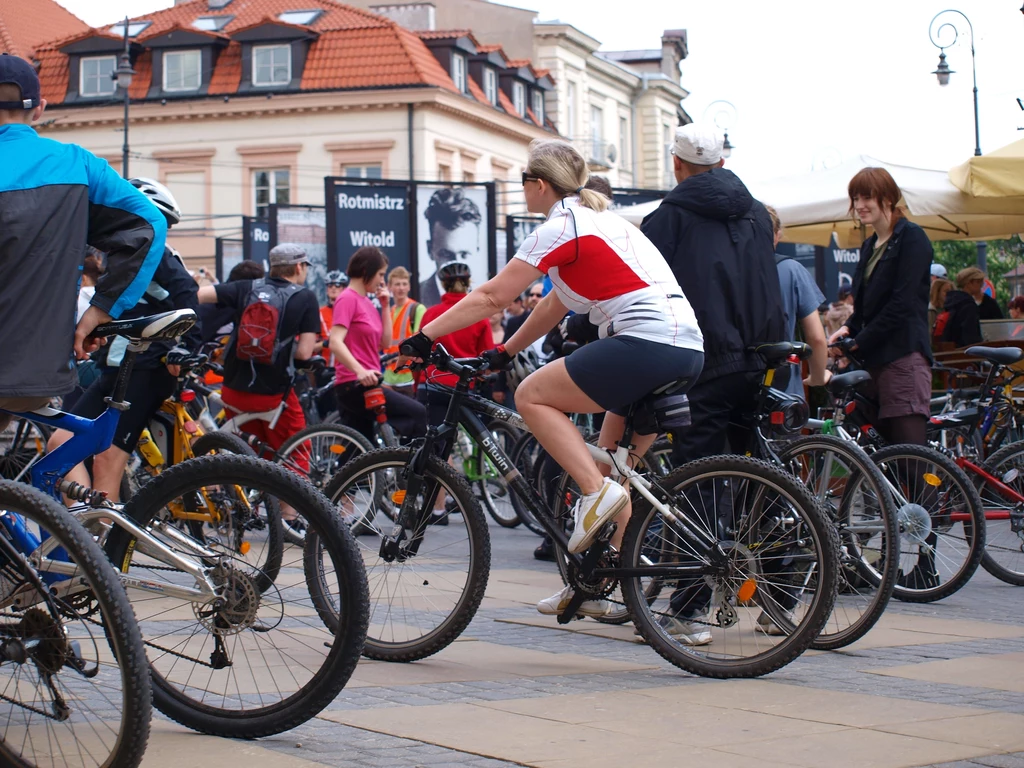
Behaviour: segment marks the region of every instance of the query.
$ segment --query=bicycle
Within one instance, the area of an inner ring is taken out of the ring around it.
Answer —
[[[327,500],[296,474],[257,458],[224,454],[196,458],[168,468],[145,484],[125,505],[115,504],[94,490],[62,479],[71,468],[110,444],[120,411],[130,407],[123,399],[136,355],[153,341],[174,339],[194,322],[195,313],[187,310],[100,325],[94,336],[122,335],[130,340],[105,412],[92,421],[47,408],[18,416],[71,431],[74,436],[32,467],[32,484],[56,498],[62,493],[77,503],[70,511],[102,545],[131,601],[149,660],[153,703],[162,713],[199,732],[238,738],[256,738],[282,732],[310,719],[331,701],[346,684],[358,659],[366,629],[368,599],[364,569],[354,541]],[[233,488],[235,504],[288,504],[302,511],[319,544],[316,553],[289,548],[284,559],[265,570],[236,555],[204,545],[168,521],[167,508],[179,505],[188,511],[206,505],[206,498]],[[11,527],[10,515],[2,518],[17,551],[58,580],[50,584],[50,593],[75,605],[78,615],[99,626],[96,596],[75,576],[78,566],[62,557],[56,540]],[[327,627],[315,617],[308,584],[315,582],[319,591],[328,590],[346,610]]]
[[[569,579],[576,593],[557,620],[563,624],[573,619],[584,600],[603,598],[619,586],[635,626],[650,645],[668,661],[693,674],[720,678],[759,676],[779,669],[805,650],[824,626],[836,597],[839,539],[808,492],[794,478],[762,462],[739,456],[714,457],[683,466],[663,478],[639,473],[627,466],[637,405],[628,410],[626,433],[615,452],[590,447],[595,460],[611,467],[612,477],[624,479],[639,499],[626,529],[622,551],[616,555],[607,548],[614,527],[608,525],[586,553],[566,555],[568,538],[560,524],[490,436],[480,416],[509,419],[512,413],[469,392],[469,381],[485,372],[486,360],[454,360],[438,344],[429,361],[439,369],[458,376],[443,423],[430,428],[423,442],[414,447],[374,451],[347,465],[328,487],[332,501],[373,507],[372,478],[375,473],[394,472],[399,484],[391,499],[399,506],[397,523],[380,532],[378,547],[363,546],[373,595],[384,600],[374,604],[364,656],[403,662],[425,658],[452,643],[471,621],[486,588],[491,550],[483,514],[464,480],[444,462],[459,425],[472,435],[515,491],[524,497],[568,564]],[[704,623],[714,635],[714,643],[702,648],[684,646],[658,620],[672,614],[671,601],[682,595],[703,603]],[[435,498],[440,489],[453,497],[447,528],[428,528]],[[783,636],[771,637],[755,632],[754,612],[766,611],[786,629]],[[328,599],[319,599],[317,608],[328,623],[336,608]],[[731,503],[725,531],[719,529],[721,510],[715,500]],[[671,385],[659,389],[658,395],[673,391]]]

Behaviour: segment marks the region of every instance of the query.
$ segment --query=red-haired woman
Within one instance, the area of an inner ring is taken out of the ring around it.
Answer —
[[[902,194],[891,175],[883,168],[866,168],[855,174],[848,187],[851,210],[862,223],[875,231],[861,246],[859,264],[853,281],[854,311],[846,324],[831,337],[830,343],[848,334],[855,339],[857,353],[871,374],[877,387],[880,407],[876,426],[889,443],[925,444],[931,392],[931,353],[928,322],[930,267],[933,256],[931,243],[922,229],[906,219],[898,205]]]

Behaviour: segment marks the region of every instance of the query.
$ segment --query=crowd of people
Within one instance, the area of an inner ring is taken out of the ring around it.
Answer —
[[[0,238],[0,261],[10,265],[0,304],[0,328],[11,363],[0,370],[0,407],[26,411],[72,393],[76,380],[74,357],[83,362],[99,346],[88,337],[101,321],[174,309],[197,309],[202,323],[175,348],[156,346],[136,365],[114,446],[93,460],[91,483],[116,499],[120,475],[143,427],[173,389],[182,363],[206,341],[228,331],[222,398],[237,413],[283,409],[276,422],[250,421],[243,427],[274,449],[306,424],[292,382],[318,356],[333,366],[334,401],[346,423],[373,439],[369,397],[384,398],[390,423],[407,439],[420,436],[441,417],[418,385],[444,376],[429,368],[416,377],[402,366],[409,360],[427,361],[436,342],[457,356],[484,356],[498,375],[489,389],[494,399],[517,408],[543,448],[569,473],[581,490],[569,550],[583,552],[608,520],[620,520],[611,546],[619,545],[630,497],[595,464],[568,413],[603,414],[599,445],[612,450],[623,434],[625,408],[659,387],[675,380],[688,393],[692,424],[672,436],[676,463],[730,451],[745,452],[751,434],[740,427],[760,388],[762,362],[750,349],[757,343],[804,339],[813,349],[806,381],[792,370],[787,388],[796,394],[828,382],[827,360],[842,337],[870,373],[880,404],[877,428],[890,442],[925,444],[934,345],[980,342],[980,321],[1003,316],[980,270],[971,266],[948,280],[924,231],[904,216],[896,183],[883,168],[863,168],[848,186],[851,213],[872,231],[861,247],[856,275],[829,306],[804,267],[775,253],[784,225],[724,164],[722,136],[694,124],[677,128],[671,149],[676,185],[637,230],[609,210],[611,191],[606,181],[590,176],[585,159],[572,144],[555,138],[532,142],[522,182],[527,209],[546,218],[496,276],[473,275],[458,247],[432,228],[437,271],[412,294],[412,275],[377,247],[361,247],[326,278],[328,303],[323,308],[305,283],[311,259],[301,246],[282,242],[269,251],[269,267],[242,261],[222,284],[187,272],[178,254],[165,245],[166,230],[181,218],[169,189],[150,179],[122,180],[102,161],[80,148],[40,138],[30,126],[45,110],[34,68],[16,57],[3,57],[0,68],[0,141],[6,153],[0,225],[24,236]],[[124,346],[115,341],[79,368],[95,380],[80,389],[72,412],[92,417],[104,408]],[[705,596],[679,593],[663,621],[666,631],[688,644],[710,643]],[[569,587],[537,605],[542,613],[560,613],[573,597]],[[589,600],[578,608],[583,615],[602,616],[611,608],[604,600]],[[30,323],[41,307],[56,307],[55,323]],[[635,454],[642,455],[656,434],[634,436]],[[1010,302],[1010,317],[1022,317],[1024,296]],[[909,578],[930,579],[925,560]],[[767,618],[758,627],[768,634],[778,631]]]

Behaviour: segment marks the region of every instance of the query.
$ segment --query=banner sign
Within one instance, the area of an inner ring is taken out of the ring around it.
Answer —
[[[243,217],[243,242],[244,258],[263,264],[265,269],[269,268],[268,256],[271,245],[270,225],[268,221],[251,217]]]
[[[327,256],[328,269],[345,269],[352,254],[361,247],[370,246],[379,248],[387,254],[390,268],[401,266],[411,269],[412,240],[410,232],[409,187],[402,185],[387,185],[375,186],[334,183],[328,178],[328,222],[330,247]]]

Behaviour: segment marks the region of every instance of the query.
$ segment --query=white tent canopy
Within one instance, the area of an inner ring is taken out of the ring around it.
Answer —
[[[947,172],[890,164],[862,154],[835,168],[747,185],[755,198],[775,208],[784,222],[784,241],[822,245],[829,245],[834,231],[841,247],[858,247],[866,235],[849,211],[848,182],[863,167],[882,167],[890,172],[903,193],[903,204],[909,218],[924,228],[932,240],[992,239],[1005,238],[1024,230],[1024,198],[1000,199],[981,199],[964,194],[951,183]],[[661,203],[654,202],[618,209],[617,213],[638,226],[644,217]]]

